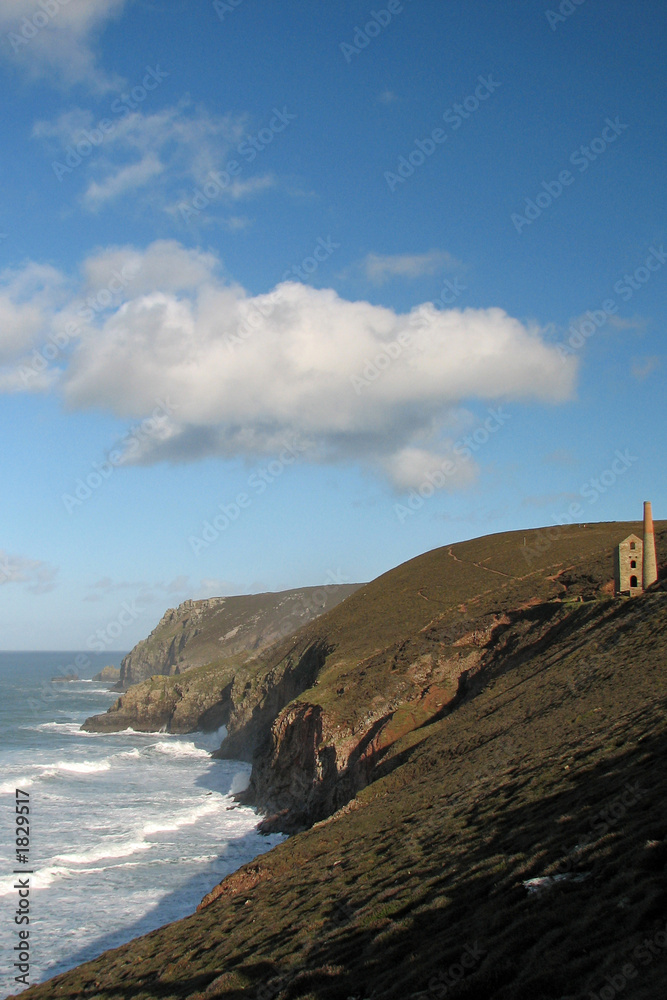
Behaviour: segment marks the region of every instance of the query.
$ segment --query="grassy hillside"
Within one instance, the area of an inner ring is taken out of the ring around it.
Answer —
[[[630,531],[641,532],[640,523],[608,523],[499,534],[452,545],[421,555],[362,587],[337,606],[252,659],[241,653],[191,670],[179,677],[155,678],[132,689],[106,714],[87,721],[86,728],[97,730],[132,728],[153,730],[164,727],[176,732],[227,725],[229,733],[218,756],[253,760],[253,776],[246,798],[271,816],[265,827],[294,832],[340,808],[374,777],[374,770],[397,739],[447,712],[473,683],[500,631],[531,605],[596,599],[613,594],[614,548]],[[663,522],[655,524],[660,559],[667,557],[667,528]]]
[[[254,746],[253,773],[248,799],[275,816],[274,827],[292,831],[330,814],[372,779],[374,766],[395,740],[448,710],[479,670],[496,635],[516,614],[533,605],[598,599],[613,594],[614,550],[620,540],[641,525],[613,523],[494,535],[435,550],[409,561],[360,589],[346,601],[304,629],[288,643],[273,647],[260,658],[268,675],[280,676],[316,648],[326,651],[311,687],[306,688],[273,719],[258,705],[236,715],[221,753],[232,757],[248,744]],[[667,557],[667,527],[662,522],[656,530],[660,561]]]
[[[195,915],[161,929],[21,995],[27,1000],[57,997],[80,1000],[211,1000],[218,998],[439,1000],[446,996],[487,1000],[571,1000],[617,994],[639,1000],[663,998],[667,981],[667,600],[663,592],[626,601],[600,595],[593,602],[532,602],[509,613],[488,644],[473,683],[446,715],[398,737],[385,751],[370,783],[342,812],[293,837],[224,881]],[[420,603],[409,595],[410,572],[403,566],[388,582],[394,594],[405,593],[406,615],[418,631]],[[433,570],[422,586],[449,607],[435,553],[423,562]],[[596,547],[591,548],[590,573],[580,566],[571,589],[578,590],[594,571]],[[541,891],[530,891],[533,879],[543,879]],[[347,648],[361,648],[356,636]]]

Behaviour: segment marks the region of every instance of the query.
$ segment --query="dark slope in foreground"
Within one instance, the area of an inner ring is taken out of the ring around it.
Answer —
[[[531,1000],[621,995],[640,1000],[664,998],[667,981],[667,595],[658,592],[630,600],[601,599],[582,604],[535,605],[504,627],[471,689],[448,716],[400,737],[385,755],[372,782],[341,813],[293,837],[224,881],[199,913],[161,929],[21,995],[27,1000],[56,997],[77,1000],[177,1000],[327,998],[475,998],[479,1000]],[[568,875],[540,893],[529,894],[523,882],[546,875]]]

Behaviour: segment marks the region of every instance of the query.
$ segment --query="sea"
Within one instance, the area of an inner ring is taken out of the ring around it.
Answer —
[[[247,786],[251,766],[242,762],[212,760],[210,753],[220,745],[225,731],[179,735],[126,731],[115,734],[88,734],[79,728],[88,716],[106,711],[118,695],[90,678],[107,664],[118,665],[123,654],[85,654],[90,665],[81,680],[55,684],[50,678],[68,673],[77,653],[0,653],[0,997],[21,992],[25,985],[14,978],[22,972],[14,966],[20,940],[15,915],[26,913],[16,884],[29,878],[29,985],[40,982],[164,924],[192,913],[204,895],[227,875],[284,839],[281,835],[264,836],[257,832],[258,815],[250,808],[238,806],[232,795]],[[28,850],[17,846],[16,789],[29,808]],[[27,860],[17,860],[17,849]]]

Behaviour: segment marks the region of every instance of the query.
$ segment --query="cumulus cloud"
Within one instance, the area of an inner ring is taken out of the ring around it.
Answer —
[[[448,252],[434,249],[425,253],[418,254],[381,255],[376,253],[369,253],[361,265],[367,278],[374,283],[382,284],[393,277],[407,278],[412,279],[439,272],[446,268],[460,266],[459,262]]]
[[[346,301],[334,291],[286,281],[267,293],[252,296],[226,278],[215,255],[187,249],[173,241],[160,241],[144,251],[122,247],[97,253],[81,268],[86,285],[104,280],[110,272],[131,264],[134,276],[120,294],[120,299],[82,324],[58,385],[69,408],[101,408],[125,419],[138,420],[162,406],[160,434],[144,435],[127,463],[188,462],[208,456],[256,458],[279,456],[287,446],[302,460],[314,462],[357,461],[376,468],[401,490],[422,482],[425,474],[450,459],[456,463],[447,484],[457,489],[472,481],[477,471],[474,459],[456,449],[451,430],[466,407],[522,400],[551,405],[571,397],[577,369],[576,357],[564,362],[539,328],[522,323],[499,308],[456,310],[416,309],[406,315],[362,301]]]
[[[0,550],[0,586],[12,584],[24,584],[27,591],[37,595],[49,592],[55,588],[56,584],[55,580],[58,569],[45,562],[7,553]]]
[[[94,49],[95,42],[108,22],[121,14],[126,4],[126,0],[70,0],[66,4],[61,0],[43,0],[42,4],[34,0],[4,0],[0,5],[0,32],[4,37],[4,55],[18,64],[33,78],[49,77],[67,86],[83,83],[97,92],[109,91],[123,82],[116,76],[106,74],[97,64]]]

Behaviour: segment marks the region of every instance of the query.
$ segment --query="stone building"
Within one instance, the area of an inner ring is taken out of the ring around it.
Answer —
[[[616,570],[616,592],[628,594],[634,596],[643,592],[643,541],[635,534],[631,534],[619,544],[617,551]]]
[[[655,583],[658,577],[654,531],[651,502],[644,501],[643,539],[632,533],[619,544],[616,555],[615,579],[616,593],[636,596]]]

